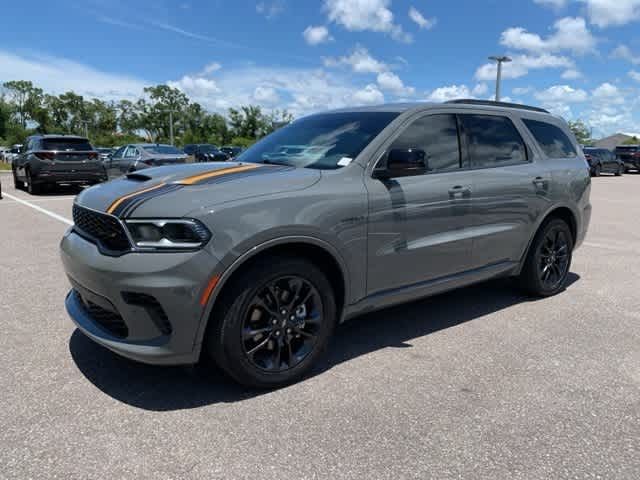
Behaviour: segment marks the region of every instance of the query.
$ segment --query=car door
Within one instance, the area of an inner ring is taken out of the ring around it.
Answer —
[[[425,151],[428,165],[427,173],[399,178],[377,179],[371,173],[364,175],[369,198],[367,291],[369,295],[430,281],[463,272],[469,268],[472,242],[466,231],[471,222],[470,198],[472,190],[472,180],[468,173],[462,169],[462,157],[456,115],[434,112],[414,119],[402,130],[387,142],[385,152],[375,167],[384,169],[389,152],[395,149],[416,149]]]
[[[130,145],[127,148],[121,161],[119,165],[120,174],[123,175],[131,171],[131,170],[139,156],[138,150],[135,146]]]
[[[464,139],[468,149],[470,166],[474,181],[474,193],[472,201],[473,219],[473,241],[472,268],[481,268],[518,262],[530,240],[532,227],[545,209],[551,176],[536,160],[532,149],[528,147],[523,138],[528,136],[516,117],[480,112],[460,115]]]
[[[608,171],[613,173],[617,172],[618,168],[618,162],[614,154],[608,150],[603,150],[603,155],[605,156],[608,166]]]
[[[31,153],[34,149],[33,147],[37,140],[33,138],[28,138],[21,150],[17,155],[15,159],[16,168],[16,172],[19,178],[26,180],[26,167],[28,163],[29,157]]]
[[[124,153],[127,147],[128,146],[123,146],[115,151],[109,159],[105,161],[105,166],[109,179],[114,178],[120,176],[120,163],[123,159]]]

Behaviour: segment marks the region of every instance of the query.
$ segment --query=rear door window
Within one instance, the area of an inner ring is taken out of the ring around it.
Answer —
[[[472,168],[489,168],[524,163],[528,162],[527,150],[526,146],[518,131],[510,119],[504,116],[464,114],[459,116],[461,120],[463,127]]]
[[[567,135],[558,127],[546,122],[527,119],[523,119],[524,123],[536,140],[547,157],[554,158],[575,158],[577,154],[575,147]]]

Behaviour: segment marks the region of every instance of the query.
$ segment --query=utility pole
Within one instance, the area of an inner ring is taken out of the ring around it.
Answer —
[[[173,122],[173,111],[171,108],[169,111],[169,123],[170,139],[170,143],[173,147],[174,143]]]
[[[488,59],[497,62],[497,71],[496,86],[495,101],[499,103],[501,96],[501,86],[502,68],[502,64],[510,62],[513,60],[507,56],[492,56]]]

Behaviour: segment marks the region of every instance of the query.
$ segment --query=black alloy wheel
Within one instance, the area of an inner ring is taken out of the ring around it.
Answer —
[[[242,334],[242,344],[244,353],[251,364],[259,369],[275,372],[287,371],[299,364],[312,352],[317,342],[323,319],[323,309],[320,294],[310,282],[297,276],[279,278],[266,285],[257,292],[245,310]]]
[[[600,177],[601,175],[602,168],[600,164],[597,164],[594,168],[594,172],[593,176],[596,177]]]
[[[38,194],[40,190],[39,185],[34,184],[34,183],[30,169],[26,171],[27,190],[29,194],[34,195]]]
[[[274,388],[287,385],[301,379],[314,367],[326,348],[333,333],[338,318],[334,289],[323,269],[307,259],[284,255],[272,255],[259,259],[233,275],[215,301],[205,339],[205,357],[210,359],[233,379],[247,386],[262,388]]]
[[[538,274],[541,282],[545,289],[552,290],[556,289],[564,280],[568,272],[569,260],[569,252],[570,244],[565,232],[561,229],[551,229],[546,234],[542,242],[538,251]]]

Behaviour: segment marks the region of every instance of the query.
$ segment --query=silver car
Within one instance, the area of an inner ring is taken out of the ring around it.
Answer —
[[[240,155],[236,162],[149,168],[81,192],[73,207],[74,224],[61,241],[61,257],[73,289],[65,300],[68,312],[78,328],[95,341],[125,357],[153,364],[189,364],[208,356],[241,384],[271,388],[299,380],[317,363],[337,324],[360,314],[497,277],[514,277],[532,295],[544,297],[559,293],[565,287],[573,253],[585,237],[591,215],[589,171],[586,160],[564,121],[538,108],[489,102],[461,101],[443,104],[389,105],[333,111],[302,118],[268,136]]]

